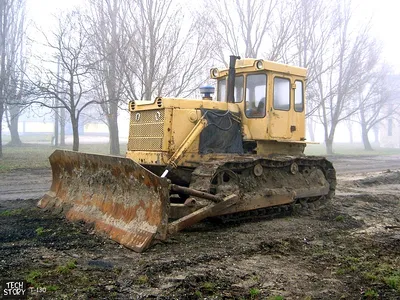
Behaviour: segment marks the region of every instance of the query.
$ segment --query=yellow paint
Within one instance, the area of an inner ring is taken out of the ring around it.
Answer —
[[[131,115],[131,127],[138,115],[147,114],[147,118],[155,118],[147,122],[145,130],[151,131],[151,136],[132,139],[136,132],[131,130],[127,156],[132,159],[142,164],[166,165],[168,161],[183,143],[195,126],[197,122],[201,117],[201,109],[229,110],[240,114],[241,118],[243,139],[258,142],[258,155],[266,155],[272,153],[291,153],[298,150],[284,150],[293,144],[293,149],[301,149],[294,144],[303,144],[305,136],[305,109],[301,112],[296,112],[294,108],[296,80],[303,82],[305,87],[306,69],[263,60],[259,65],[263,66],[259,70],[256,65],[258,60],[252,59],[243,59],[236,62],[236,75],[243,75],[246,83],[246,76],[250,74],[267,74],[266,115],[262,118],[248,118],[245,113],[245,101],[237,103],[230,103],[207,100],[157,97],[154,101],[138,101],[130,102],[129,107]],[[286,111],[273,108],[274,86],[274,77],[286,78],[289,82],[290,94],[290,109]],[[206,159],[227,157],[227,154],[200,155],[198,151],[199,145],[199,136],[192,138],[193,142],[179,161],[178,166],[194,166]],[[228,73],[228,69],[218,70],[217,80],[226,77]],[[132,152],[133,140],[137,143],[141,143],[150,149],[140,149],[140,145],[136,144],[135,150]],[[163,125],[157,118],[160,112],[164,113]],[[162,141],[155,136],[154,130],[160,130]]]

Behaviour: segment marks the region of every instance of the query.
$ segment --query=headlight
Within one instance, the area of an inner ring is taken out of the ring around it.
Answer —
[[[215,78],[218,77],[219,73],[218,69],[217,68],[213,68],[212,70],[211,68],[210,76],[211,74],[211,78]]]
[[[136,105],[135,106],[135,101],[130,101],[129,104],[129,110],[132,111],[135,109]]]
[[[257,60],[256,63],[256,68],[259,70],[263,69],[263,61],[261,60]]]
[[[162,99],[163,98],[160,97],[156,98],[156,102],[158,107],[161,108],[163,104]]]

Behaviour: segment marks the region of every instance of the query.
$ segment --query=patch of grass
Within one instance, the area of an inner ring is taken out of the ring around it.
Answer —
[[[343,274],[347,273],[347,269],[345,268],[339,268],[334,272],[338,275],[345,275]]]
[[[364,292],[364,297],[367,299],[379,299],[379,295],[376,291],[372,289],[368,289],[368,290]]]
[[[254,299],[258,297],[261,293],[262,292],[258,289],[256,288],[252,288],[249,290],[250,298],[253,299]]]
[[[64,265],[59,266],[56,268],[56,272],[60,274],[68,274],[72,272],[72,270],[76,268],[77,267],[77,263],[76,260],[72,260],[70,261],[69,261]]]
[[[146,285],[149,281],[149,279],[147,275],[140,275],[139,277],[138,275],[137,282],[138,284],[142,285]]]
[[[39,236],[43,235],[43,234],[45,231],[43,227],[37,227],[35,231],[37,236]]]
[[[344,216],[340,215],[338,215],[337,217],[336,215],[335,221],[339,222],[343,222],[344,220]]]
[[[387,277],[384,278],[384,282],[389,286],[394,289],[400,292],[400,272],[396,272],[391,275]]]
[[[353,265],[354,266],[348,266],[339,268],[336,270],[336,274],[339,275],[343,275],[351,273],[357,271],[357,266]]]
[[[366,151],[362,143],[334,143],[333,146],[334,155],[387,155],[400,154],[400,150],[396,148],[381,148],[374,145],[372,146],[375,151]],[[319,144],[308,144],[305,150],[305,155],[326,155],[326,149],[325,144],[321,143]]]
[[[56,272],[60,274],[67,274],[71,273],[71,269],[70,269],[65,266],[59,266],[56,268]]]
[[[45,145],[41,144],[25,144],[21,147],[5,146],[3,148],[3,157],[0,161],[0,173],[8,172],[15,169],[27,168],[29,169],[46,168],[50,168],[50,164],[48,158],[55,149],[62,149],[71,150],[73,146],[69,145],[65,147],[54,147],[49,144]],[[84,144],[80,145],[79,152],[85,152],[101,154],[109,154],[109,143],[99,143],[97,144]],[[121,153],[123,155],[126,148],[126,143],[120,145]]]
[[[374,268],[375,272],[379,275],[383,275],[392,273],[393,269],[393,268],[390,264],[386,263],[381,263],[376,267]]]
[[[360,262],[360,258],[355,257],[351,256],[346,256],[345,258],[345,262],[346,261],[350,263],[356,263]]]
[[[214,291],[216,287],[215,283],[209,282],[205,282],[203,283],[203,287],[206,291],[210,292]]]
[[[67,268],[71,269],[75,269],[77,266],[77,261],[75,260],[70,260],[72,261],[68,261],[66,265]]]
[[[39,270],[33,270],[28,273],[28,274],[25,278],[27,282],[28,283],[34,286],[38,285],[37,284],[37,279],[41,278],[43,275],[43,273]]]
[[[363,274],[363,275],[365,278],[374,282],[378,281],[378,276],[375,274],[370,272],[366,272],[364,273]]]
[[[25,168],[51,168],[48,159],[49,155],[54,151],[54,148],[50,146],[39,146],[31,145],[33,146],[11,147],[3,147],[3,158],[0,162],[0,172],[5,172],[16,169]]]
[[[0,212],[0,216],[4,217],[7,216],[13,216],[21,214],[23,211],[23,209],[16,209],[12,210],[7,210]]]
[[[194,293],[197,298],[202,299],[203,299],[203,296],[201,292],[197,290],[196,289],[195,293]]]
[[[52,230],[50,229],[46,229],[42,227],[39,227],[35,229],[36,235],[39,236],[43,235],[44,233],[49,232]]]
[[[382,262],[378,264],[369,262],[361,258],[349,256],[344,258],[343,264],[342,268],[337,269],[336,274],[341,275],[355,271],[360,272],[363,277],[368,280],[375,284],[383,283],[392,288],[400,292],[400,273],[397,266],[386,262]]]
[[[50,286],[46,286],[46,291],[56,291],[60,288],[58,286],[54,285],[48,285]]]
[[[332,256],[331,249],[326,249],[321,245],[315,245],[312,249],[311,247],[312,252],[312,256],[315,258],[325,257],[329,257]]]
[[[284,297],[279,295],[275,295],[277,296],[271,296],[267,299],[270,300],[284,300]]]

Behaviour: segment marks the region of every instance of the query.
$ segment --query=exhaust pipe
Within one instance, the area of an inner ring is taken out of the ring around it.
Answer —
[[[229,71],[228,76],[227,98],[227,102],[230,103],[234,103],[234,97],[235,77],[235,70],[236,60],[240,59],[240,56],[236,56],[232,55],[230,57]]]

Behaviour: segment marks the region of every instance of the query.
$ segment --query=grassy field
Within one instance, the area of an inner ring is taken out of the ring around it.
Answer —
[[[4,157],[0,161],[0,172],[6,172],[13,169],[24,168],[45,168],[50,167],[48,160],[49,155],[56,149],[61,147],[56,147],[52,146],[48,143],[39,144],[41,140],[33,140],[37,144],[29,143],[24,140],[25,144],[21,147],[17,147],[3,146],[3,151]],[[335,155],[383,155],[400,154],[400,149],[382,148],[378,148],[373,151],[364,151],[362,144],[335,144],[334,147]],[[97,143],[95,144],[81,144],[80,149],[81,152],[85,152],[101,154],[109,154],[109,143]],[[326,151],[323,144],[311,144],[306,147],[306,155],[312,155],[325,156]],[[121,144],[121,156],[126,152],[126,143]],[[71,150],[71,145],[69,145],[63,149]]]
[[[0,159],[0,172],[6,172],[13,169],[24,168],[50,168],[48,158],[55,149],[62,149],[71,150],[71,145],[67,145],[67,147],[56,147],[46,144],[25,144],[21,147],[15,147],[3,146],[3,159]],[[79,151],[100,154],[109,154],[109,144],[82,144]],[[120,146],[122,156],[126,151],[126,144],[122,144]]]
[[[400,149],[396,148],[381,148],[376,146],[372,146],[374,150],[372,151],[368,151],[364,150],[364,147],[362,143],[356,143],[352,144],[348,143],[335,143],[333,147],[334,155],[385,155],[400,154]],[[326,155],[326,150],[325,145],[321,143],[322,144],[308,144],[305,151],[306,155],[322,155],[322,156]]]
[[[46,143],[50,144],[52,140],[52,135],[50,134],[27,134],[25,135],[21,135],[20,138],[23,143]],[[3,135],[2,138],[3,143],[5,143],[5,144],[11,141],[11,136],[9,135]]]

